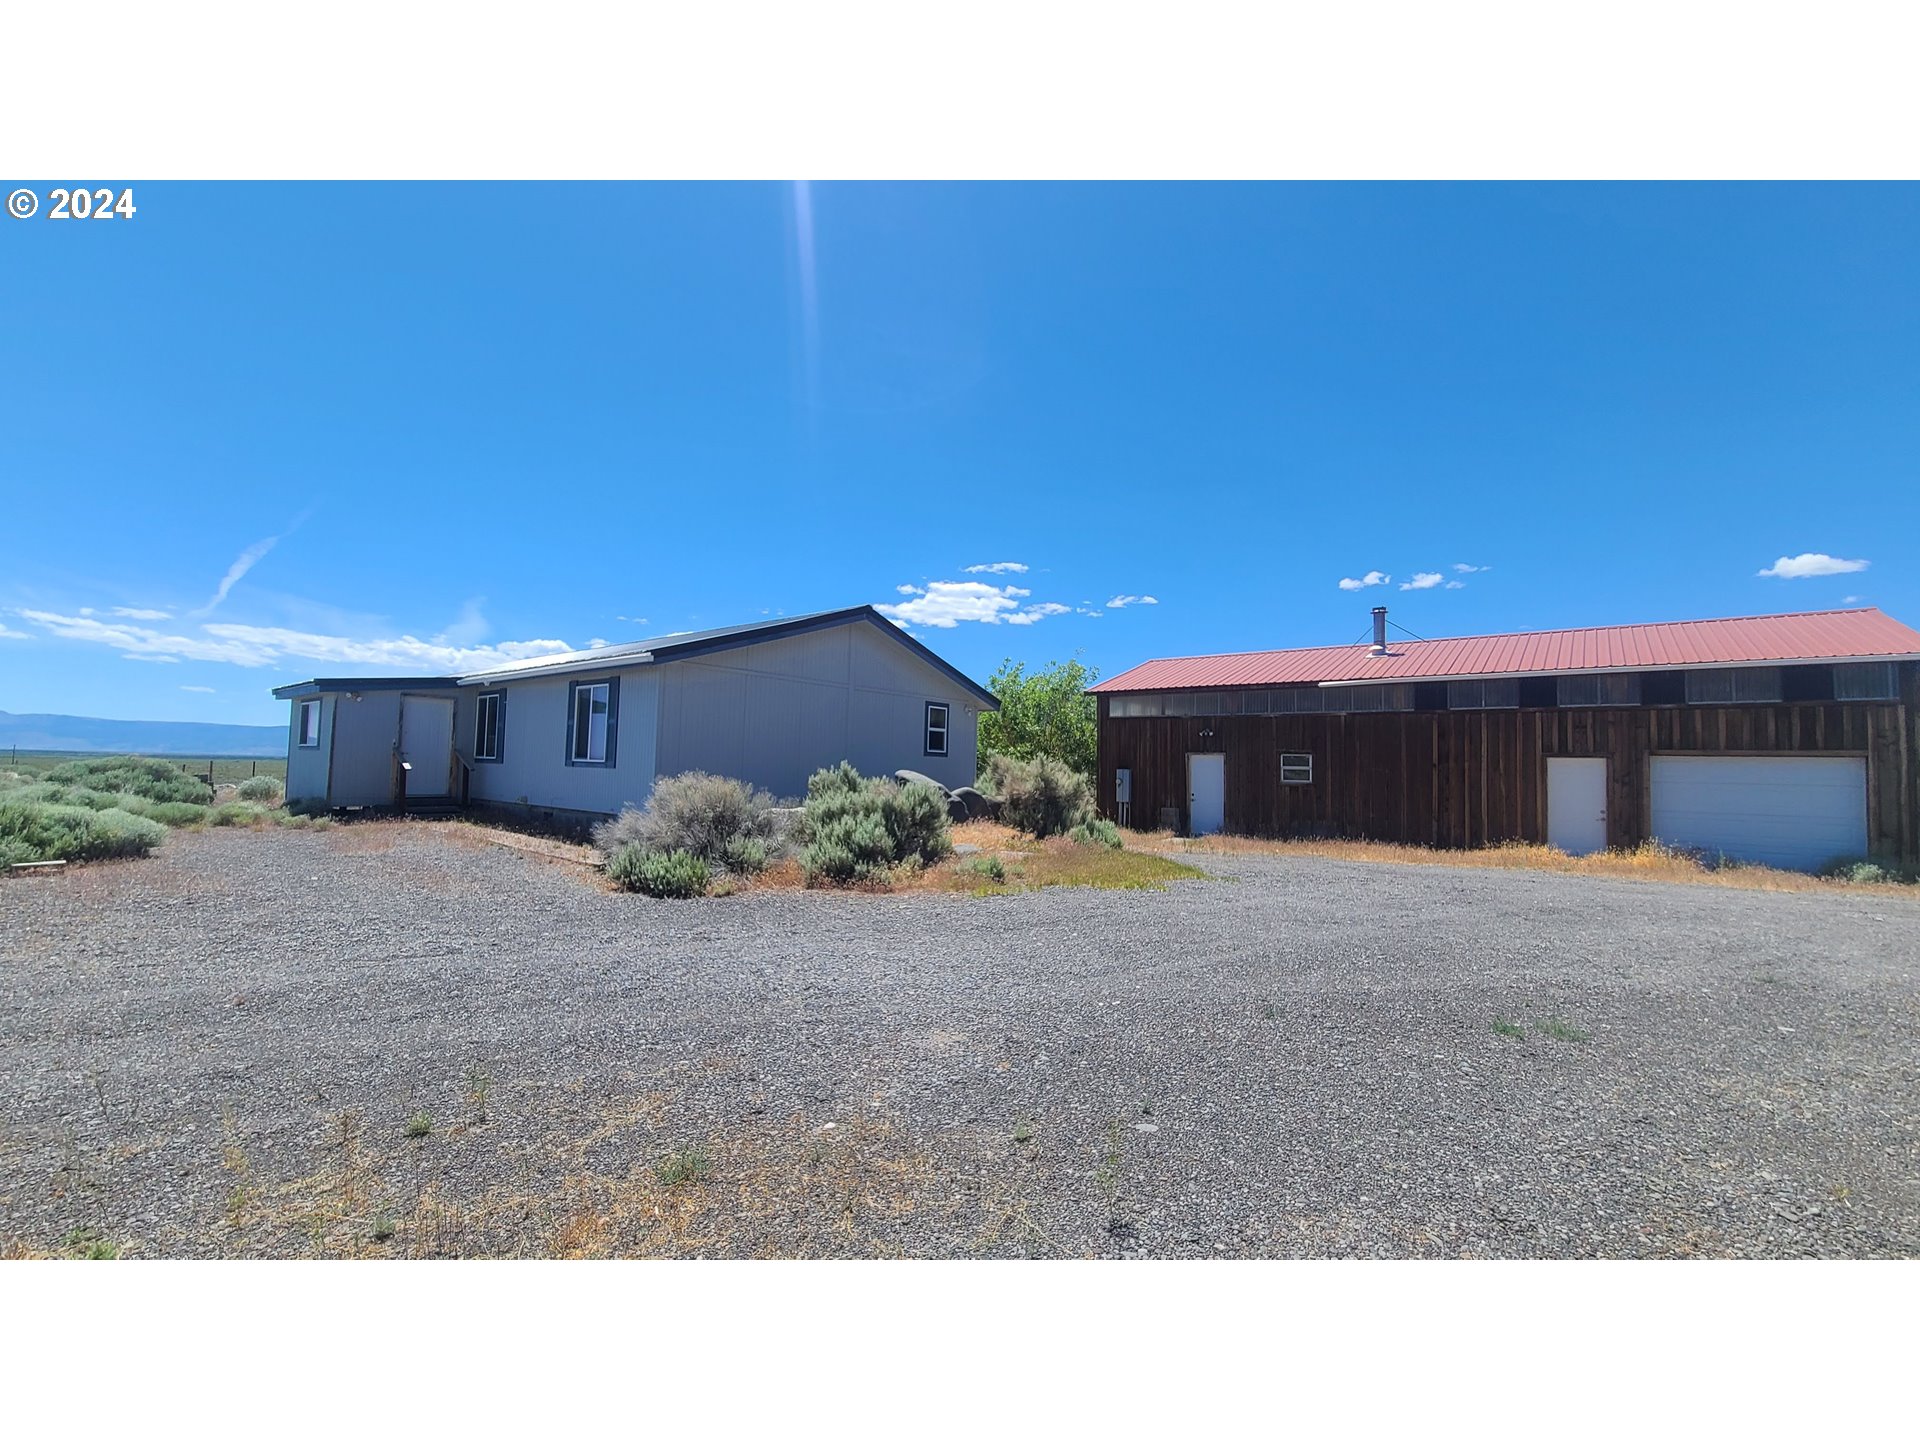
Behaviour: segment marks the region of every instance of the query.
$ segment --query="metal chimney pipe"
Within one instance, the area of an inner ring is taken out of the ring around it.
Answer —
[[[1387,607],[1383,606],[1372,607],[1373,627],[1373,643],[1370,654],[1377,657],[1388,655],[1388,650],[1386,630],[1387,622]]]

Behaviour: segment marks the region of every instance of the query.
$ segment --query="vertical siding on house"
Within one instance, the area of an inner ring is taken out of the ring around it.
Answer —
[[[978,698],[867,623],[850,623],[662,665],[658,769],[662,775],[697,769],[743,779],[782,797],[800,796],[812,771],[846,758],[865,774],[889,774],[902,767],[917,770],[951,787],[972,783],[976,775]],[[949,755],[937,758],[923,754],[925,705],[932,700],[950,706]]]
[[[302,700],[290,701],[286,794],[289,801],[305,801],[320,804],[327,804],[329,776],[328,756],[333,732],[333,711],[337,696],[325,694],[315,697],[322,706],[318,747],[300,747],[299,720]]]
[[[478,694],[503,692],[501,761],[473,764],[470,797],[472,801],[611,814],[627,804],[644,805],[652,790],[659,715],[659,675],[646,666],[512,681],[503,685],[462,688],[455,716],[455,748],[465,758],[472,760]],[[570,684],[601,682],[617,675],[620,684],[613,767],[567,764]]]

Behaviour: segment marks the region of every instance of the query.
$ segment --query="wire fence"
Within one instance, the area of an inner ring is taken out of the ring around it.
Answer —
[[[147,757],[178,766],[183,772],[200,777],[211,786],[237,783],[256,775],[266,775],[284,782],[287,768],[285,758],[263,757],[190,757],[167,755]],[[106,752],[61,752],[37,751],[10,747],[5,753],[5,767],[21,773],[38,774],[73,760],[106,758]]]

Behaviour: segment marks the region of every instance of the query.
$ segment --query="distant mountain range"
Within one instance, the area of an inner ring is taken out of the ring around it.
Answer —
[[[209,757],[279,757],[287,753],[287,727],[194,722],[134,721],[45,714],[14,714],[0,710],[0,752],[9,749]]]

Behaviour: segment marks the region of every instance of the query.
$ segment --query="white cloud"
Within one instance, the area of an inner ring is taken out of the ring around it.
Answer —
[[[1054,602],[1044,602],[1023,609],[1006,617],[1007,623],[1018,625],[1032,624],[1050,616],[1071,612],[1072,607]]]
[[[1856,595],[1843,596],[1843,604],[1852,605],[1862,603],[1866,597]]]
[[[12,629],[0,621],[0,639],[8,639],[27,640],[33,638],[29,633]]]
[[[1483,573],[1491,569],[1491,566],[1479,566],[1462,563],[1455,563],[1452,568],[1457,573],[1464,574]]]
[[[1810,552],[1791,557],[1782,556],[1771,566],[1757,572],[1758,576],[1785,579],[1819,577],[1863,571],[1869,567],[1869,560],[1840,559],[1825,554]]]
[[[201,617],[210,613],[223,602],[235,584],[276,545],[281,537],[276,535],[267,537],[246,548],[237,556],[220,582],[215,593],[203,607],[193,613]]]
[[[646,617],[630,617],[622,615],[617,615],[615,619],[622,622],[629,623],[640,624],[644,625],[650,623]]]
[[[1409,581],[1401,583],[1399,587],[1401,591],[1412,591],[1425,590],[1441,586],[1445,577],[1441,572],[1417,572]]]
[[[901,626],[917,625],[948,630],[963,622],[1028,625],[1054,615],[1071,613],[1073,607],[1055,602],[1023,605],[1032,592],[1016,585],[997,586],[980,581],[930,581],[924,588],[898,587],[899,592],[911,597],[901,602],[877,604],[876,609]]]
[[[1443,588],[1450,590],[1456,590],[1466,588],[1464,582],[1456,580],[1448,580]]]
[[[106,613],[112,616],[127,619],[149,621],[166,620],[172,618],[169,612],[163,610],[132,607],[120,607],[116,606],[109,609]],[[88,609],[83,614],[93,613]]]
[[[971,565],[963,568],[963,573],[976,574],[982,573],[993,574],[1015,573],[1020,574],[1028,573],[1029,565],[1017,562],[995,562],[995,563]]]
[[[587,643],[586,648],[590,650],[604,648],[610,646],[611,642],[604,638],[597,637],[590,639]]]
[[[1361,578],[1343,578],[1337,583],[1340,589],[1348,591],[1356,591],[1371,587],[1384,585],[1390,583],[1392,577],[1388,574],[1375,570],[1370,570]]]
[[[90,617],[22,609],[17,614],[61,639],[113,646],[127,658],[171,663],[186,658],[260,669],[296,660],[382,667],[428,673],[458,674],[494,667],[509,661],[563,653],[572,648],[562,641],[545,639],[472,646],[449,645],[405,635],[395,638],[359,638],[230,623],[204,624],[191,634],[177,634],[129,623],[112,624]]]
[[[180,658],[173,655],[157,653],[144,653],[130,652],[122,654],[121,659],[146,663],[175,664],[181,663]]]
[[[1158,600],[1155,596],[1116,595],[1107,602],[1107,609],[1120,609],[1133,604],[1150,605],[1158,605]]]
[[[214,687],[199,685],[188,685],[184,684],[179,687],[182,691],[201,694],[216,694]]]
[[[901,584],[895,587],[897,593],[904,595],[914,595],[922,593],[919,588],[910,584]]]

